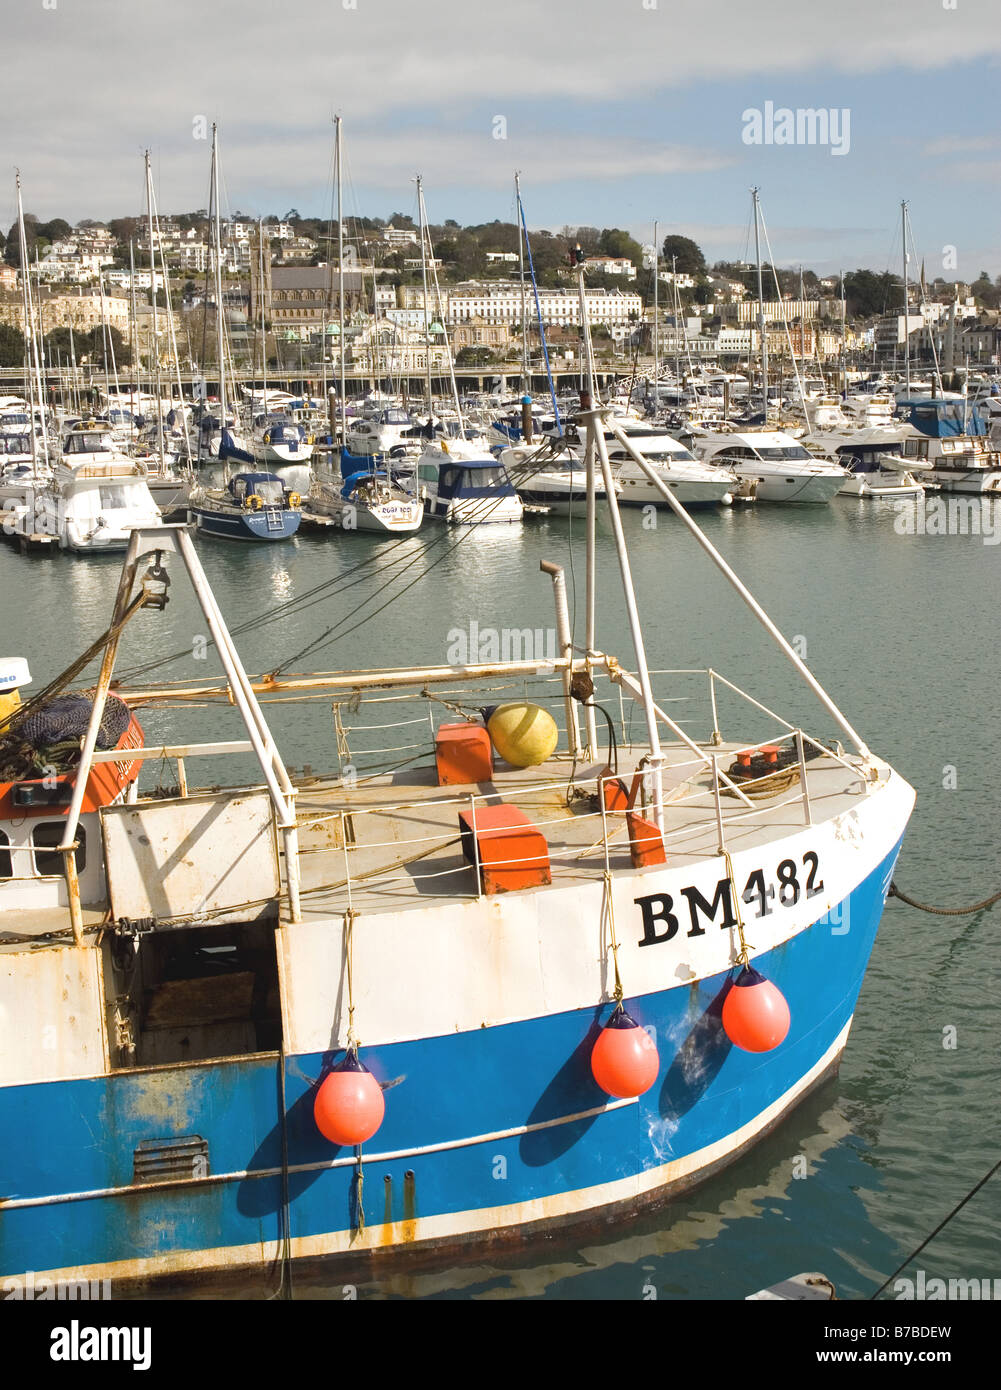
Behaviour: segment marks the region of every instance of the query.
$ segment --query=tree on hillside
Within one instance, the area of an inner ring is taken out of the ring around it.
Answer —
[[[673,257],[676,263],[676,270],[680,273],[686,273],[696,276],[704,275],[706,268],[705,258],[701,249],[694,240],[680,235],[668,235],[662,244],[662,254],[665,262],[669,267]]]
[[[0,367],[23,367],[25,356],[25,342],[23,334],[12,325],[0,323]]]
[[[130,241],[139,242],[142,236],[140,219],[133,217],[112,218],[108,225],[110,231],[117,241],[127,246]]]
[[[863,268],[845,274],[844,282],[847,311],[850,315],[865,317],[880,315],[899,309],[903,301],[903,288],[901,278],[889,272],[879,274]]]
[[[7,264],[16,267],[20,267],[20,250],[18,225],[16,221],[11,226],[7,234],[4,252],[4,258]],[[35,241],[37,237],[38,218],[32,214],[24,214],[25,237],[29,261],[33,260],[33,252]]]
[[[641,245],[625,231],[617,228],[607,228],[601,232],[599,242],[599,249],[601,253],[612,257],[629,259],[636,268],[641,267],[643,254]]]

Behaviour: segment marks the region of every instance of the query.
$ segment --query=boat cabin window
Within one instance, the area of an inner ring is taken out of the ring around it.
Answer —
[[[81,432],[68,435],[64,444],[63,453],[70,454],[91,453],[104,451],[111,448],[111,442],[109,437],[103,434],[95,432]]]
[[[20,436],[9,435],[0,437],[0,453],[11,455],[25,455],[31,453],[31,441],[30,436]]]
[[[0,879],[8,879],[13,877],[11,855],[9,849],[10,841],[6,833],[0,830]]]
[[[111,510],[127,508],[130,504],[130,488],[124,484],[106,484],[102,483],[99,488],[100,502],[101,508]]]
[[[780,446],[758,447],[755,456],[764,461],[803,460],[808,461],[812,458],[807,450],[801,446]]]
[[[42,822],[33,828],[31,839],[36,873],[41,876],[62,876],[64,872],[63,854],[57,848],[63,837],[65,822],[61,820],[54,822]],[[83,827],[78,827],[77,833],[78,847],[76,853],[76,865],[78,874],[82,872],[86,865],[86,833]]]
[[[263,504],[282,507],[284,499],[282,485],[279,479],[266,479],[255,482],[252,486],[252,492],[261,498]]]

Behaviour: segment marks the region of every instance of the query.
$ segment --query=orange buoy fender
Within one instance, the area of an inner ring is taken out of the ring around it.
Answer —
[[[772,1050],[781,1044],[789,1031],[791,1018],[788,1003],[779,989],[753,968],[745,965],[727,993],[722,1009],[722,1023],[727,1036],[737,1047],[749,1052],[764,1052]]]
[[[632,1098],[644,1093],[653,1085],[659,1070],[659,1056],[652,1037],[619,1005],[601,1030],[592,1050],[591,1063],[592,1074],[599,1087],[615,1098]]]
[[[318,1088],[314,1101],[314,1118],[318,1129],[333,1145],[354,1146],[372,1137],[380,1127],[385,1113],[385,1103],[381,1087],[367,1067],[359,1060],[355,1051],[350,1050],[340,1064],[328,1073]]]

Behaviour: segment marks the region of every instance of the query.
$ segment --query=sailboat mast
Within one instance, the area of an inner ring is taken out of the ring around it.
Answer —
[[[264,281],[264,255],[263,218],[259,217],[258,252],[259,291],[261,302],[262,372],[263,402],[263,410],[266,416],[268,410],[267,395],[267,350],[265,316]]]
[[[521,295],[522,359],[523,389],[528,389],[529,368],[528,351],[527,305],[526,296],[524,257],[524,240],[522,230],[523,214],[520,187],[520,172],[515,172],[515,183],[518,223],[519,249],[519,268]]]
[[[152,324],[151,361],[151,377],[156,400],[157,436],[157,451],[161,469],[164,465],[164,446],[162,400],[159,365],[157,299],[154,244],[153,201],[150,153],[148,148],[145,152],[145,171],[151,288]]]
[[[759,190],[755,187],[752,192],[754,215],[754,229],[757,272],[758,326],[760,345],[764,423],[766,428],[768,423],[768,354],[764,315],[762,271],[759,229]]]
[[[907,201],[901,201],[903,292],[904,320],[905,373],[906,395],[910,396],[910,363],[909,340],[909,299],[908,276],[908,262],[906,242],[906,219]]]
[[[344,275],[342,160],[341,118],[338,114],[335,118],[335,133],[337,189],[338,251],[338,302],[339,324],[339,398],[340,436],[342,449],[346,447],[346,380],[345,355]]]
[[[654,305],[654,330],[653,334],[655,407],[659,407],[659,262],[658,235],[658,223],[655,219],[653,237]]]
[[[840,273],[841,323],[841,352],[842,374],[842,394],[846,399],[848,392],[847,385],[847,363],[846,340],[846,308],[844,282],[843,269]]]
[[[221,237],[218,171],[217,126],[213,122],[212,169],[213,231],[214,275],[215,281],[217,346],[219,377],[220,431],[226,428],[226,405],[222,279]]]
[[[25,342],[29,343],[28,352],[28,377],[32,387],[28,394],[33,396],[31,413],[32,473],[38,473],[38,441],[35,437],[35,402],[38,402],[39,415],[42,420],[42,441],[44,456],[49,457],[49,431],[47,431],[42,388],[42,367],[39,362],[38,340],[35,336],[35,311],[32,306],[31,287],[31,263],[28,259],[28,240],[25,235],[24,222],[24,207],[21,203],[21,170],[14,170],[14,177],[17,184],[18,214],[18,247],[21,264],[21,296],[24,303],[25,333]]]
[[[134,253],[134,244],[131,238],[129,243],[130,263],[130,344],[132,351],[134,371],[138,374],[137,329],[138,322],[137,315]],[[132,385],[133,379],[130,375],[130,405],[133,424],[138,413],[136,398],[136,386]],[[135,384],[138,385],[138,377]]]
[[[430,433],[433,413],[429,303],[429,291],[427,273],[426,236],[422,187],[422,176],[416,175],[422,258],[422,273],[426,351],[426,379]]]

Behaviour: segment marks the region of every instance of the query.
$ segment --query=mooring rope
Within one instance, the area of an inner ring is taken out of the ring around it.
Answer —
[[[984,900],[968,907],[950,908],[939,908],[922,903],[906,894],[897,887],[896,883],[891,881],[888,896],[897,897],[903,902],[919,910],[935,915],[947,916],[956,915],[968,915],[989,908],[1001,900],[1001,891]]]
[[[925,1239],[870,1297],[870,1301],[877,1299],[880,1295],[904,1268],[923,1251],[934,1238],[948,1223],[970,1200],[1001,1168],[1001,1159],[989,1171],[946,1216]]]

